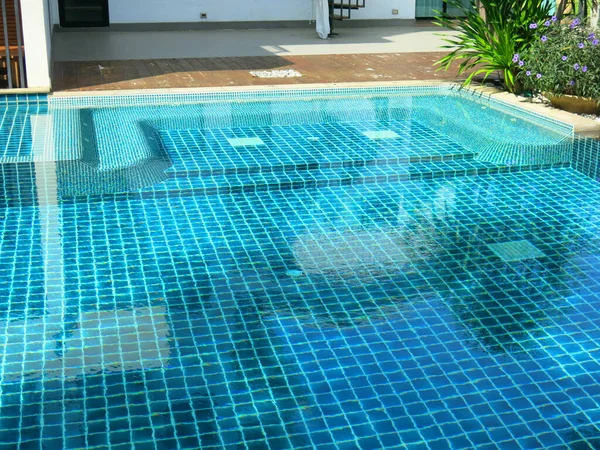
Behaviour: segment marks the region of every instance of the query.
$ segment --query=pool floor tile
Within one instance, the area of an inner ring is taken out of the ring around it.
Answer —
[[[528,240],[520,240],[518,241],[514,241],[491,244],[487,245],[494,253],[497,256],[503,261],[508,263],[511,262],[516,262],[543,257],[546,255]]]
[[[255,137],[250,137],[248,138],[227,138],[227,139],[231,146],[235,147],[239,147],[258,146],[265,145],[261,138]]]
[[[65,108],[59,112],[114,134],[115,117],[147,120],[133,129],[147,153],[139,154],[122,135],[104,143],[110,157],[103,163],[91,137],[69,128],[56,137],[57,162],[35,160],[40,139],[28,139],[34,121],[6,114],[1,188],[0,235],[0,449],[305,449],[547,449],[596,448],[599,441],[600,241],[600,183],[568,166],[504,166],[475,161],[476,153],[429,123],[425,114],[413,118],[407,96],[379,97],[344,98],[341,102],[302,100],[292,109],[278,103],[240,102],[122,108]],[[528,134],[536,126],[508,120],[498,128]],[[545,146],[557,137],[537,129],[535,140]],[[414,96],[435,114],[436,96]],[[82,137],[85,143],[80,159],[67,159]],[[377,129],[386,137],[364,135]]]
[[[367,138],[375,140],[390,139],[395,139],[400,138],[399,134],[391,130],[382,130],[378,131],[364,131],[363,133]]]

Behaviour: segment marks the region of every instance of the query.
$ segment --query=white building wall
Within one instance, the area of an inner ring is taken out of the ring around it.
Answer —
[[[366,8],[358,11],[352,11],[352,19],[415,19],[415,0],[366,0]],[[398,9],[398,15],[393,15],[392,12],[394,9]]]
[[[50,16],[48,0],[23,0],[21,4],[23,37],[23,41],[25,50],[27,83],[28,87],[37,89],[46,90],[50,89],[51,83],[50,73],[51,67],[51,37],[52,29],[51,25],[52,21]]]
[[[258,21],[281,20],[300,20],[309,17],[310,5],[310,0],[217,0],[205,1],[189,0],[171,0],[167,2],[163,0],[131,0],[126,2],[117,0],[111,0],[110,5],[110,15],[112,23],[141,23],[164,22],[193,22],[200,21],[200,13],[207,13],[209,21]]]
[[[115,24],[130,23],[166,23],[264,21],[283,21],[304,20],[308,21],[311,17],[311,0],[161,0],[109,0],[110,22]],[[352,15],[353,19],[415,19],[415,0],[366,0],[367,7],[363,10],[353,11]],[[58,0],[52,0],[53,4],[55,23],[58,23]],[[208,19],[200,19],[200,13],[207,13]],[[392,15],[392,9],[398,9],[399,15]]]

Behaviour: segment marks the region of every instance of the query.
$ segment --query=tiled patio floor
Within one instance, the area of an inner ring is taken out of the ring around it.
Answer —
[[[237,57],[107,61],[86,61],[80,62],[58,61],[54,62],[54,91],[179,88],[314,83],[421,80],[456,80],[456,72],[437,72],[432,64],[445,53],[419,53],[355,54],[288,56],[284,57],[276,56]],[[293,69],[301,73],[301,78],[257,78],[250,75],[250,70],[282,70]]]

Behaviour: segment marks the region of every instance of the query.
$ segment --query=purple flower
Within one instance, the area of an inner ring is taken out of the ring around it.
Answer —
[[[595,33],[590,33],[588,37],[588,40],[591,40],[595,38]]]
[[[593,47],[594,46],[597,46],[598,45],[600,41],[598,39],[594,39],[592,42]]]
[[[575,63],[573,66],[573,67],[575,71],[579,70],[580,66],[578,63]]]
[[[546,37],[545,35],[541,37],[541,41],[544,42],[546,42],[548,38],[547,39],[547,35]]]
[[[544,24],[547,28],[548,27],[551,25],[551,21],[547,20],[549,21],[544,22]]]
[[[584,73],[588,71],[588,70],[587,66],[583,66],[582,68],[582,72],[584,72]]]
[[[537,75],[536,73],[536,78],[540,79],[542,76],[541,72],[540,74],[539,72]]]
[[[581,23],[580,19],[577,18],[571,23],[570,28],[572,29],[579,25]]]
[[[568,58],[568,56],[564,55],[563,55],[561,59],[564,61],[566,61]]]
[[[521,60],[520,62],[519,60],[519,66],[522,67],[523,67],[525,63],[523,63],[525,62]]]
[[[551,19],[552,22],[556,22],[557,20],[557,16],[552,16]]]
[[[573,81],[572,79],[569,83],[570,86],[573,86],[575,83],[574,79]]]
[[[534,29],[538,28],[538,27],[537,23],[531,23],[529,26],[530,29]]]
[[[516,63],[519,61],[519,54],[515,54],[513,57],[512,61]]]
[[[581,43],[579,43],[578,46],[580,49],[583,49],[585,45],[583,42]]]
[[[530,71],[526,71],[526,76],[529,76],[527,77],[531,76],[532,72]]]

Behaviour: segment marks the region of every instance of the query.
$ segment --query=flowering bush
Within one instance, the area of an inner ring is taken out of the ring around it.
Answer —
[[[483,75],[484,80],[492,74],[499,73],[506,89],[513,92],[519,89],[515,77],[520,69],[512,64],[513,54],[525,52],[537,35],[537,30],[529,25],[533,22],[543,22],[550,14],[551,0],[443,0],[455,11],[459,11],[458,17],[445,12],[437,12],[435,24],[456,32],[451,35],[446,35],[444,41],[448,44],[441,47],[451,51],[435,64],[446,70],[458,62],[458,75],[468,74],[463,85],[469,85],[475,76]]]
[[[533,23],[529,26],[537,31],[537,38],[526,53],[521,55],[517,54],[513,55],[513,64],[521,69],[520,77],[526,85],[530,85],[535,91],[546,92],[556,95],[574,95],[592,98],[600,100],[600,36],[586,29],[577,18],[568,25],[560,24],[554,17],[541,23]]]

